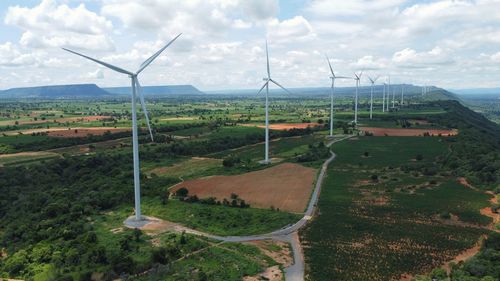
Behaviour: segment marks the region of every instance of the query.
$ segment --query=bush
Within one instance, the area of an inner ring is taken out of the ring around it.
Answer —
[[[183,187],[179,189],[175,193],[177,197],[187,197],[189,192],[187,188]]]

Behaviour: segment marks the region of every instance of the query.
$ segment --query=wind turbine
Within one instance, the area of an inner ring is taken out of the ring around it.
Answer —
[[[386,84],[384,81],[383,86],[383,101],[382,108],[382,112],[385,112],[385,102],[386,88]]]
[[[370,105],[370,119],[372,119],[373,107],[373,95],[374,85],[377,80],[378,80],[379,76],[378,76],[374,78],[368,77],[371,83],[371,88]]]
[[[360,80],[362,76],[363,72],[362,70],[359,75],[355,73],[354,75],[355,75],[356,84],[355,101],[355,118],[354,122],[356,126],[357,124],[358,106],[358,89],[360,84]]]
[[[349,77],[337,76],[335,75],[329,59],[327,55],[325,55],[326,58],[328,63],[331,74],[330,78],[332,81],[331,87],[330,102],[331,102],[330,107],[330,137],[333,137],[333,102],[335,90],[335,80],[338,79],[353,79]]]
[[[138,75],[147,67],[169,46],[182,34],[179,34],[161,49],[155,53],[141,64],[136,72],[131,72],[110,64],[98,60],[65,48],[63,48],[64,50],[87,59],[95,62],[117,72],[128,75],[131,79],[132,105],[132,119],[133,151],[134,190],[135,204],[135,221],[138,222],[143,221],[143,217],[141,215],[140,190],[140,177],[139,162],[138,139],[137,119],[136,108],[137,92],[139,93],[140,101],[143,112],[144,113],[151,139],[153,140],[153,136],[150,125],[147,109],[146,109],[143,95],[140,84],[138,80]]]
[[[270,70],[269,57],[268,47],[267,40],[266,41],[266,49],[267,71],[267,77],[263,78],[264,84],[260,89],[257,94],[259,94],[264,90],[262,89],[266,88],[265,103],[265,126],[266,124],[265,131],[265,159],[261,162],[264,164],[268,164],[270,163],[269,156],[269,102],[268,98],[269,94],[269,83],[271,82],[275,84],[277,86],[281,88],[286,92],[290,94],[292,94],[277,82],[271,78]]]
[[[404,84],[402,84],[401,87],[401,106],[403,106],[404,100]]]
[[[390,94],[391,78],[389,74],[388,79],[387,91],[386,98],[386,111],[389,112],[390,100]]]

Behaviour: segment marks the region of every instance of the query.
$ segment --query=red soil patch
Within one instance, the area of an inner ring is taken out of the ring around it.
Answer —
[[[458,134],[458,130],[455,129],[451,130],[429,129],[416,129],[394,128],[390,128],[368,127],[360,127],[359,130],[371,133],[375,136],[424,136],[425,133],[429,133],[432,136],[437,136],[441,134],[443,136],[453,136]]]
[[[85,137],[88,135],[103,135],[107,132],[114,133],[130,131],[130,129],[126,128],[101,127],[95,127],[91,128],[75,128],[59,130],[50,130],[47,132],[48,136],[55,137],[71,138],[74,137]]]
[[[171,191],[174,192],[183,186],[188,189],[190,195],[196,195],[200,198],[216,197],[220,202],[225,198],[229,200],[232,193],[234,193],[251,205],[251,207],[268,208],[272,206],[281,210],[293,212],[304,212],[308,202],[316,174],[316,170],[292,163],[285,163],[270,168],[240,175],[230,176],[217,176],[201,178],[180,183],[172,187]]]
[[[450,265],[452,262],[456,264],[460,262],[466,261],[468,259],[474,256],[480,251],[483,239],[487,237],[484,234],[475,245],[471,248],[464,251],[457,256],[452,260],[447,262],[443,267],[449,274],[451,270]]]
[[[272,130],[281,130],[300,129],[305,129],[309,127],[314,127],[320,125],[317,123],[276,123],[274,124],[269,124],[269,128]],[[243,126],[253,126],[261,128],[265,128],[265,125],[257,125],[243,124]]]

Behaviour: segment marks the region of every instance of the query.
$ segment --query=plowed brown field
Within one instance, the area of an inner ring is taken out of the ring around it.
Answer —
[[[200,198],[216,197],[220,202],[225,198],[229,200],[232,193],[234,193],[251,205],[251,207],[266,208],[274,207],[284,211],[297,212],[304,212],[310,197],[316,174],[316,170],[292,163],[285,163],[270,168],[240,175],[228,176],[214,176],[191,180],[177,184],[171,188],[172,193],[184,186],[188,189],[190,195],[196,195]]]

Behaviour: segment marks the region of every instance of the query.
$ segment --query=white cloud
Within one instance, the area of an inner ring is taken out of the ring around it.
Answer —
[[[5,43],[0,45],[0,66],[16,67],[17,66],[28,66],[33,65],[37,62],[36,58],[32,55],[28,53],[22,53],[19,48],[14,45],[10,42]]]
[[[394,53],[392,60],[396,65],[408,68],[416,68],[427,67],[431,65],[446,65],[453,64],[455,61],[443,50],[438,46],[427,52],[422,52],[420,53],[410,48],[405,49]]]
[[[291,41],[305,39],[314,36],[313,29],[310,23],[302,16],[295,16],[293,18],[281,21],[274,19],[268,23],[268,29],[267,36],[273,40],[275,39],[281,41]]]
[[[354,69],[371,70],[380,70],[386,68],[386,65],[381,58],[374,58],[373,56],[369,55],[360,58],[354,63],[350,64]]]
[[[124,24],[126,28],[148,30],[167,30],[176,32],[181,30],[186,33],[192,35],[202,35],[209,34],[213,36],[220,36],[225,32],[231,28],[250,28],[254,22],[259,22],[276,16],[279,10],[278,0],[260,0],[256,1],[238,0],[212,0],[208,1],[202,0],[179,1],[173,0],[152,0],[146,1],[124,0],[105,0],[101,10],[103,15],[114,17],[118,18]]]
[[[104,78],[104,74],[102,70],[103,69],[96,69],[95,71],[87,73],[87,74],[86,78],[91,79],[102,79]]]
[[[82,4],[75,8],[71,8],[65,4],[59,5],[53,0],[42,0],[40,4],[32,8],[17,6],[9,7],[4,20],[4,24],[16,26],[25,31],[20,40],[20,44],[25,47],[32,48],[58,47],[63,46],[94,50],[114,50],[113,42],[105,34],[111,31],[113,27],[110,21],[90,11]]]

